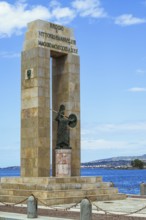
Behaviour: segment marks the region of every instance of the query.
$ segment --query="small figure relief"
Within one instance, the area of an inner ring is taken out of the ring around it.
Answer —
[[[28,71],[27,69],[27,78],[28,80],[31,79],[31,75],[32,73],[30,68]]]
[[[74,128],[76,126],[77,122],[77,118],[75,114],[70,114],[69,117],[65,116],[65,107],[64,105],[60,105],[60,108],[58,114],[57,112],[57,116],[55,120],[58,122],[57,135],[57,140],[56,149],[71,149],[70,144],[70,131],[69,127]]]

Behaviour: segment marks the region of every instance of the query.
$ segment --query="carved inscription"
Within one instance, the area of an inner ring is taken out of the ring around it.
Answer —
[[[41,46],[48,47],[54,49],[60,50],[64,52],[72,53],[76,53],[77,54],[78,53],[78,49],[70,48],[69,47],[56,44],[53,44],[48,42],[42,41],[38,41],[38,45]]]
[[[51,33],[46,32],[42,31],[38,31],[38,44],[39,46],[48,47],[52,49],[60,50],[60,51],[69,53],[73,53],[77,54],[79,50],[73,47],[76,45],[76,40],[72,39],[68,37],[66,37],[62,35]],[[58,31],[64,31],[64,27],[62,26],[51,23],[50,24],[50,28],[55,29],[57,34]]]
[[[64,42],[70,44],[76,45],[76,41],[72,39],[62,36],[53,34],[40,31],[39,32],[39,37],[42,37],[55,40]]]

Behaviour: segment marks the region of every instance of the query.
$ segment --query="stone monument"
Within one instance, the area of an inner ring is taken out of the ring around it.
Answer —
[[[76,127],[72,131],[70,135],[70,144],[72,148],[71,161],[71,176],[80,176],[80,63],[78,54],[78,50],[76,46],[76,41],[74,37],[72,29],[59,25],[40,20],[36,20],[28,24],[28,29],[25,38],[24,46],[22,54],[22,90],[21,126],[21,177],[48,177],[50,174],[50,144],[52,139],[52,173],[55,177],[55,153],[57,138],[57,125],[55,120],[56,116],[56,112],[53,112],[52,121],[50,119],[50,108],[57,110],[60,105],[64,105],[66,109],[66,114],[69,115],[72,111],[77,116],[78,122]],[[50,133],[52,133],[52,138],[50,134]]]
[[[118,190],[113,187],[109,187],[109,183],[103,183],[101,177],[86,177],[80,176],[80,75],[80,63],[75,40],[71,29],[44,21],[37,20],[28,24],[28,28],[25,39],[24,48],[22,53],[21,101],[21,177],[4,177],[0,178],[0,202],[11,203],[20,203],[33,195],[45,204],[49,205],[71,203],[77,203],[84,198],[87,197],[92,200],[99,200],[124,199],[125,195],[118,194]],[[50,173],[50,155],[52,150],[52,172],[53,176],[49,177]],[[29,201],[32,202],[32,196]]]

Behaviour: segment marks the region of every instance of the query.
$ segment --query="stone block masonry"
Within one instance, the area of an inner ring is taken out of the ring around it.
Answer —
[[[49,82],[50,78],[49,74],[50,62],[47,61],[50,59],[50,51],[45,48],[35,48],[22,52],[22,89],[21,98],[22,102],[21,117],[21,176],[37,177],[38,176],[49,176],[50,170],[50,112],[50,104],[49,100],[50,90],[50,86]],[[33,74],[30,79],[26,79],[25,74],[27,69],[33,69]],[[44,63],[44,65],[41,64]]]
[[[50,156],[52,156],[52,173],[55,177],[55,163],[55,155],[57,123],[53,120],[56,116],[54,112],[52,122],[50,120],[50,104],[52,101],[52,109],[57,110],[61,104],[65,105],[67,115],[74,112],[77,116],[78,122],[76,128],[72,129],[70,133],[70,144],[72,149],[71,162],[71,176],[80,176],[80,61],[76,44],[72,29],[62,26],[39,20],[37,20],[28,24],[28,29],[26,33],[23,52],[22,51],[21,86],[21,177],[48,177],[50,174]],[[52,155],[50,155],[51,150],[50,147],[52,141]],[[52,129],[52,138],[50,135],[50,129]],[[52,59],[52,66],[50,66],[50,59]],[[52,91],[51,93],[50,86],[51,84]]]

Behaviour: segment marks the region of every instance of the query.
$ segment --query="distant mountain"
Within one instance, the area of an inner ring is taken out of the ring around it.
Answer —
[[[13,166],[9,167],[5,167],[1,168],[0,169],[6,169],[11,170],[9,169],[13,170],[20,169],[20,166]]]
[[[84,166],[87,167],[93,166],[98,167],[116,168],[119,167],[130,167],[131,165],[131,161],[137,159],[139,159],[145,162],[146,162],[146,154],[145,154],[141,156],[129,156],[113,157],[105,159],[96,160],[88,162],[83,163],[81,164],[84,168]]]
[[[111,168],[118,167],[122,167],[127,166],[127,167],[131,165],[131,161],[137,159],[139,159],[146,163],[146,154],[139,156],[125,156],[113,157],[105,159],[96,160],[87,162],[81,163],[81,166],[90,166],[107,167],[113,167]],[[14,166],[10,167],[0,168],[1,169],[3,169],[16,170],[21,168],[18,166]]]
[[[102,159],[89,162],[92,163],[103,161],[120,161],[118,160],[130,161],[135,159],[139,159],[143,161],[146,161],[146,154],[139,156],[127,156],[113,157],[105,159]]]

